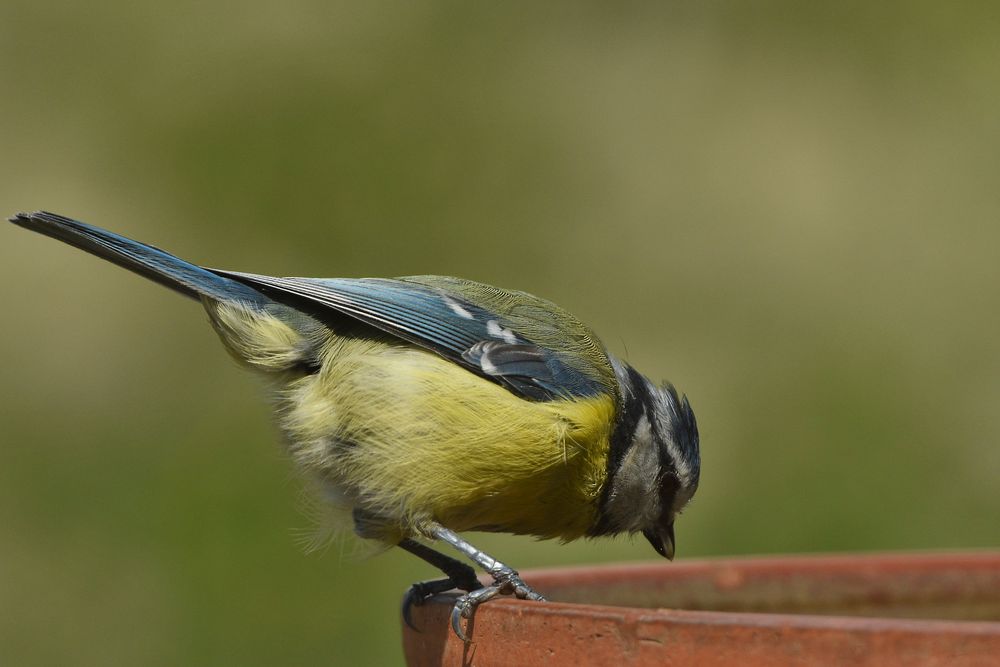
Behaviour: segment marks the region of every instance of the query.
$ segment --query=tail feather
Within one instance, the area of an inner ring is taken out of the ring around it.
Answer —
[[[57,239],[123,267],[192,298],[203,296],[222,301],[238,301],[262,305],[271,301],[258,291],[241,283],[180,259],[151,245],[141,243],[85,223],[45,211],[29,213],[19,213],[9,219],[13,223],[25,228]]]

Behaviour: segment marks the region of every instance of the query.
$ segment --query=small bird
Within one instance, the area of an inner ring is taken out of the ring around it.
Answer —
[[[696,492],[700,471],[699,434],[690,403],[669,384],[657,385],[609,353],[590,329],[558,306],[529,294],[452,277],[426,275],[397,278],[283,278],[199,267],[151,246],[60,215],[41,211],[15,214],[9,221],[99,256],[201,302],[227,351],[241,364],[266,377],[272,390],[277,421],[293,462],[307,476],[317,481],[327,502],[349,519],[357,536],[404,549],[442,571],[445,578],[414,584],[404,598],[403,615],[410,624],[410,607],[455,587],[463,591],[452,610],[451,625],[463,641],[462,623],[480,604],[500,594],[544,601],[513,569],[460,538],[460,531],[502,532],[562,540],[641,532],[661,557],[674,558],[674,520]],[[484,570],[493,581],[483,586],[472,567],[427,545],[442,541]]]

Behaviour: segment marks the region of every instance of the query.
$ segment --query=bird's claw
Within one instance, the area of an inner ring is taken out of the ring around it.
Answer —
[[[455,582],[449,578],[414,583],[407,592],[402,601],[402,616],[407,626],[414,630],[419,632],[412,622],[412,606],[422,606],[426,600],[440,593],[456,588]]]
[[[517,598],[544,602],[546,598],[532,589],[521,579],[515,570],[506,569],[494,574],[494,584],[471,591],[459,597],[456,601],[451,614],[451,626],[458,638],[464,642],[470,641],[462,628],[462,619],[471,619],[476,608],[481,604],[499,595],[513,595]]]

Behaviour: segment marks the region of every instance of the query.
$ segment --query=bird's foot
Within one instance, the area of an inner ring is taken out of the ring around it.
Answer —
[[[411,629],[418,631],[412,622],[412,607],[421,605],[433,596],[456,588],[465,591],[473,591],[482,587],[474,569],[470,566],[438,552],[429,547],[411,539],[403,539],[398,546],[441,569],[447,577],[440,579],[415,583],[410,588],[402,600],[402,615],[405,622]]]
[[[406,624],[413,630],[417,630],[412,621],[412,607],[422,605],[429,599],[439,594],[460,587],[450,578],[444,578],[435,580],[414,583],[407,592],[402,601],[402,616]],[[463,589],[473,591],[475,587]]]
[[[454,606],[451,615],[451,625],[457,636],[464,642],[470,641],[462,629],[462,619],[471,619],[476,608],[481,604],[499,595],[513,595],[519,599],[543,601],[547,599],[532,589],[523,581],[515,570],[497,563],[497,567],[490,572],[494,580],[493,584],[469,592],[459,597]]]

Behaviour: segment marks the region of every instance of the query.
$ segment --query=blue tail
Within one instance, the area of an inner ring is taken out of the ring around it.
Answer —
[[[261,305],[267,304],[271,301],[258,291],[246,285],[180,259],[159,249],[84,223],[52,213],[41,211],[30,213],[19,213],[10,218],[10,222],[57,239],[121,266],[192,298],[203,296],[222,301],[238,301]]]

